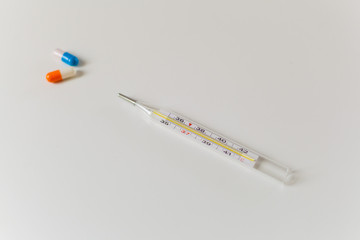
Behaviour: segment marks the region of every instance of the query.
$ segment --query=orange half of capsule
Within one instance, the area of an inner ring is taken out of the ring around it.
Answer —
[[[49,72],[46,76],[47,81],[54,83],[59,82],[63,80],[62,77],[60,70],[55,70],[57,71]]]

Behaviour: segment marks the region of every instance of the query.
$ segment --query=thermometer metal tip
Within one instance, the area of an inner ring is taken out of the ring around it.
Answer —
[[[136,104],[137,101],[120,93],[118,93],[119,97],[133,104],[133,105],[137,105]]]
[[[144,111],[146,114],[151,115],[153,111],[154,110],[150,107],[146,106],[145,105],[138,102],[136,100],[126,96],[127,95],[124,95],[120,93],[118,93],[118,96],[123,99],[137,107]]]

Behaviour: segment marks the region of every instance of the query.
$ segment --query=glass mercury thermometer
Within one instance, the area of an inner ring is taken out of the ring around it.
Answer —
[[[291,184],[294,180],[294,175],[292,170],[288,167],[269,158],[222,135],[176,113],[168,112],[164,110],[152,108],[124,95],[119,92],[119,97],[131,103],[145,112],[150,117],[158,122],[163,126],[174,130],[178,133],[192,139],[202,145],[215,151],[228,158],[237,160],[247,167],[272,177],[286,184]]]

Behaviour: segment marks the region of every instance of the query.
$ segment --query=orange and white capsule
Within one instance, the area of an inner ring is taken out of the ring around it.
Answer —
[[[76,75],[76,70],[73,68],[65,68],[65,69],[53,71],[54,72],[49,72],[46,76],[46,78],[49,82],[56,83],[68,78],[70,78]]]

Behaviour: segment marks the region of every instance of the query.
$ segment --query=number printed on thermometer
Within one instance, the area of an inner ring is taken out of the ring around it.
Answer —
[[[183,135],[191,137],[201,143],[205,146],[212,148],[221,153],[229,157],[239,160],[245,164],[252,167],[254,166],[259,156],[251,152],[247,149],[223,137],[218,135],[207,129],[199,125],[180,116],[162,110],[158,112],[154,112],[154,117],[159,120],[162,125],[169,127],[179,132]]]

